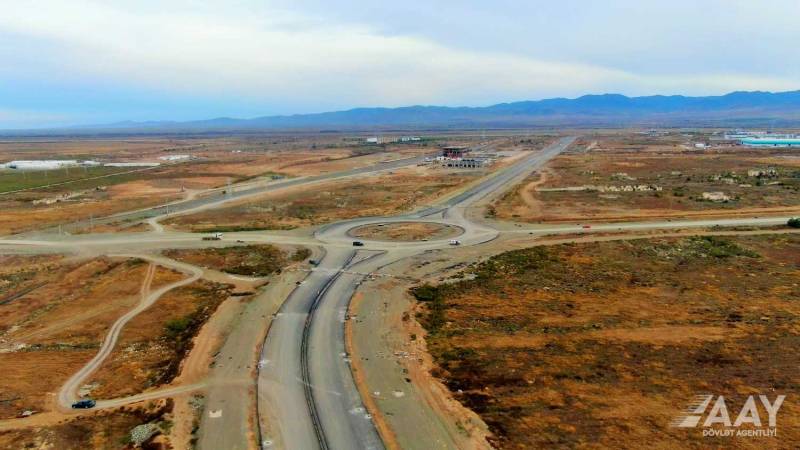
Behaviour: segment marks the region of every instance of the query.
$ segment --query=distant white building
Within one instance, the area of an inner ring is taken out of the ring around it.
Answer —
[[[376,137],[368,137],[370,138],[366,138],[365,141],[368,144],[377,144],[381,143],[381,142],[380,138]]]
[[[51,170],[69,167],[75,167],[79,165],[78,160],[15,160],[2,165],[4,168],[22,170]]]
[[[160,160],[169,161],[176,161],[189,159],[192,156],[188,155],[169,155],[165,156],[159,157]]]
[[[399,138],[400,143],[401,142],[414,142],[421,141],[421,138],[417,136],[403,136]]]

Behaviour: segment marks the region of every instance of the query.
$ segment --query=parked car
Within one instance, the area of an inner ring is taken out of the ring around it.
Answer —
[[[91,399],[82,399],[72,404],[71,407],[74,409],[90,409],[95,407],[96,405],[96,401]]]

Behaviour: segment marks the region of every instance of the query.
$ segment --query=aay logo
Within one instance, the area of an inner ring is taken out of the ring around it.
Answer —
[[[733,422],[724,397],[711,395],[699,395],[694,397],[687,409],[685,414],[678,417],[670,424],[674,427],[687,428],[693,428],[699,425],[710,405],[712,405],[702,424],[704,436],[755,436],[762,437],[777,436],[777,414],[786,396],[778,395],[772,403],[766,395],[758,395],[761,407],[757,404],[755,396],[749,396]],[[761,411],[762,407],[766,415],[767,425],[763,424]],[[753,428],[737,429],[741,426],[747,424],[752,425]],[[724,429],[711,427],[715,425],[723,425]]]

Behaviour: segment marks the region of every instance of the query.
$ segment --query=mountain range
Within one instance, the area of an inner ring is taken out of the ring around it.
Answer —
[[[587,95],[573,99],[561,98],[503,103],[482,107],[413,106],[392,108],[357,108],[348,110],[322,113],[259,117],[250,119],[222,118],[182,122],[163,121],[143,122],[128,122],[80,127],[85,130],[106,131],[227,131],[286,130],[299,129],[320,131],[333,130],[502,128],[549,127],[693,126],[698,127],[721,126],[772,126],[779,127],[800,126],[800,91],[780,92],[742,91],[719,96],[692,97],[679,95],[630,97],[618,94]]]

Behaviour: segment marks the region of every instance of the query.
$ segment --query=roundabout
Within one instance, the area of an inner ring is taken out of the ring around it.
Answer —
[[[356,239],[364,239],[378,241],[396,241],[405,242],[438,240],[455,238],[465,233],[465,229],[459,226],[438,222],[425,222],[409,221],[407,222],[381,222],[357,226],[347,231],[347,235]]]

